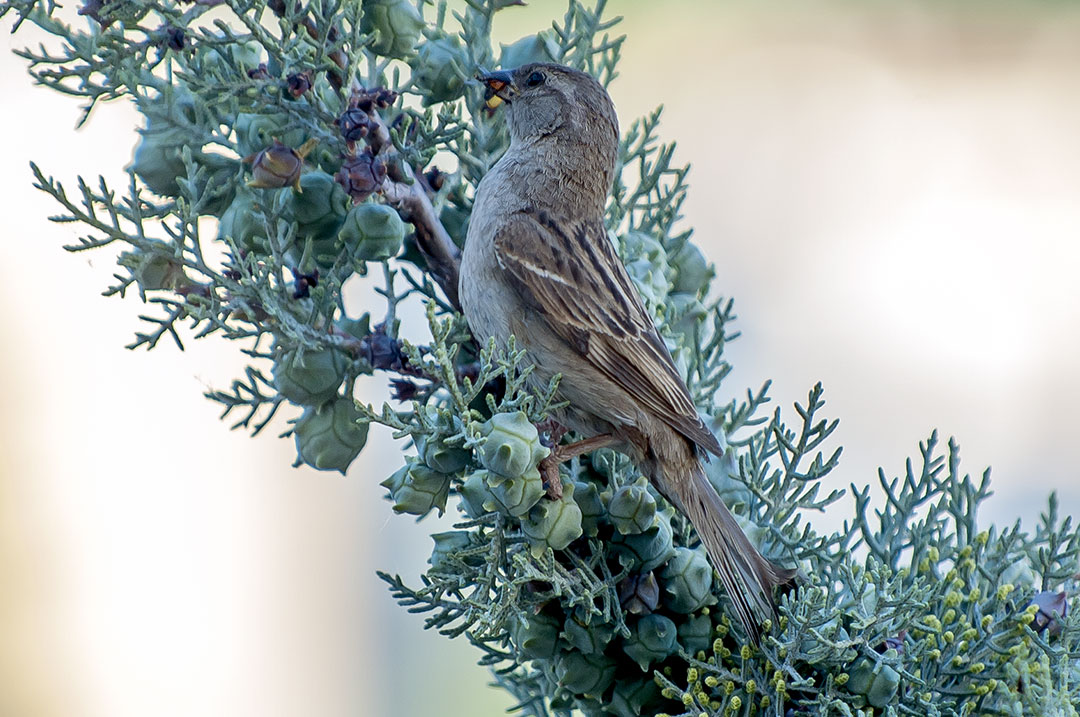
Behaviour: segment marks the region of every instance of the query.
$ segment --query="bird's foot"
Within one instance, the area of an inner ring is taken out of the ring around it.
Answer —
[[[605,433],[566,445],[554,445],[551,449],[551,453],[539,463],[539,469],[546,487],[548,497],[554,500],[561,499],[563,494],[561,476],[558,468],[562,463],[589,452],[612,445],[618,441],[612,434]]]

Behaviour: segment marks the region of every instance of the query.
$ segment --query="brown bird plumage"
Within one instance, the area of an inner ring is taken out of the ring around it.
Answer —
[[[474,336],[483,343],[492,337],[503,347],[512,333],[535,365],[534,380],[545,385],[555,374],[562,374],[558,397],[570,404],[553,418],[585,436],[610,433],[668,499],[692,521],[748,634],[757,641],[760,621],[773,613],[772,588],[789,580],[793,572],[776,567],[758,553],[707,480],[699,459],[699,451],[721,455],[721,445],[701,420],[687,388],[607,235],[603,212],[613,178],[618,152],[618,124],[613,104],[604,88],[588,74],[554,64],[534,64],[481,77],[491,94],[505,102],[511,137],[510,148],[478,185],[461,266],[458,295]]]

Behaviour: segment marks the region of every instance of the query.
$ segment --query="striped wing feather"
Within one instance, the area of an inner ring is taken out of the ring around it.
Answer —
[[[719,455],[723,452],[717,440],[701,420],[682,378],[614,249],[601,220],[574,223],[557,221],[545,213],[524,211],[509,217],[494,237],[498,261],[527,305],[546,318],[552,329],[592,365],[641,402],[642,406],[706,451]]]

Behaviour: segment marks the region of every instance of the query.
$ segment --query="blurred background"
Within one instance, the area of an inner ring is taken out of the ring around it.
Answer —
[[[1032,526],[1050,491],[1058,490],[1065,513],[1080,513],[1076,408],[1080,395],[1080,94],[1076,90],[1080,28],[1078,5],[1050,2],[774,2],[610,2],[629,37],[613,92],[623,125],[663,102],[665,138],[678,142],[677,161],[693,163],[686,221],[717,268],[719,291],[736,298],[743,337],[729,347],[735,370],[724,387],[734,397],[772,377],[774,402],[787,408],[820,379],[845,452],[830,487],[875,481],[878,465],[894,476],[935,426],[961,442],[968,472],[993,466],[995,489],[982,521]],[[496,715],[511,703],[490,687],[471,647],[421,631],[421,618],[398,609],[374,573],[377,568],[414,578],[423,569],[435,524],[392,515],[376,483],[401,463],[400,447],[377,432],[347,477],[291,468],[292,442],[229,431],[202,392],[239,374],[242,356],[224,341],[188,342],[185,353],[165,341],[152,355],[123,350],[137,325],[138,301],[101,298],[112,271],[110,254],[65,254],[76,229],[44,221],[58,207],[31,187],[30,158],[73,188],[75,176],[104,174],[119,184],[136,140],[137,115],[125,104],[100,107],[86,129],[72,132],[79,111],[73,101],[32,85],[12,49],[37,42],[34,34],[5,35],[0,48],[0,134],[5,138],[0,266],[0,714],[38,717]],[[499,14],[496,32],[505,43],[548,26],[564,4],[538,0]],[[373,381],[364,399],[380,401],[384,387]],[[815,521],[823,530],[837,525],[832,514]]]

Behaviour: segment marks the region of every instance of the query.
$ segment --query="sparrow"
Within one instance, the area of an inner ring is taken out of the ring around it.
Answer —
[[[614,104],[603,86],[587,73],[556,64],[537,63],[481,75],[489,109],[503,104],[511,138],[509,148],[478,184],[461,262],[458,287],[461,306],[472,333],[483,344],[492,339],[504,349],[511,335],[535,367],[530,380],[542,387],[559,374],[557,400],[568,403],[551,418],[587,439],[577,444],[556,447],[554,458],[558,461],[607,444],[626,452],[662,495],[690,520],[723,584],[737,616],[752,641],[760,640],[760,623],[775,612],[772,589],[790,580],[795,572],[774,565],[757,551],[707,479],[701,461],[706,454],[722,455],[722,446],[700,417],[686,385],[609,238],[603,217],[618,158],[619,130]]]

